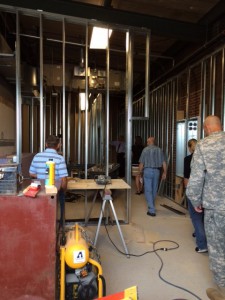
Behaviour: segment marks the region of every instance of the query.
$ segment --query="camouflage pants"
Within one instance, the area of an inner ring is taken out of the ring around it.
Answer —
[[[215,282],[218,286],[225,287],[225,211],[221,211],[211,210],[205,209],[205,214],[204,218],[205,230],[206,235],[209,254],[210,269],[212,270],[214,277]]]

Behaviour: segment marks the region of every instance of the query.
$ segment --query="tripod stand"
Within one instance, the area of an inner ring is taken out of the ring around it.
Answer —
[[[96,246],[97,241],[101,224],[103,215],[105,209],[106,203],[109,203],[111,207],[115,220],[120,236],[122,241],[125,252],[127,255],[128,258],[129,256],[128,249],[127,249],[123,236],[120,226],[115,210],[113,203],[113,199],[112,199],[111,195],[107,194],[103,194],[102,197],[103,201],[101,211],[99,218],[98,224],[97,228],[94,242],[94,246]]]

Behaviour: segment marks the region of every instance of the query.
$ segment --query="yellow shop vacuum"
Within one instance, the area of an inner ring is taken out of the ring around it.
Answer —
[[[102,272],[102,268],[100,264],[100,259],[95,248],[84,230],[80,225],[76,224],[67,232],[65,245],[60,247],[60,300],[91,300],[105,296],[105,281]]]

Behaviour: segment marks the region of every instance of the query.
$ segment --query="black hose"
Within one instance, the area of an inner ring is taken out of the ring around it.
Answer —
[[[103,296],[102,294],[103,297],[106,296],[106,286],[105,277],[104,279],[103,275],[99,275],[99,277],[102,281],[103,289]]]

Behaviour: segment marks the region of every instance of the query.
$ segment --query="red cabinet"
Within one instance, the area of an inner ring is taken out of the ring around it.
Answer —
[[[36,198],[30,198],[23,196],[0,196],[0,299],[15,300],[29,299],[50,300],[55,300],[56,280],[56,222],[57,200],[56,195],[47,195],[42,189]]]

